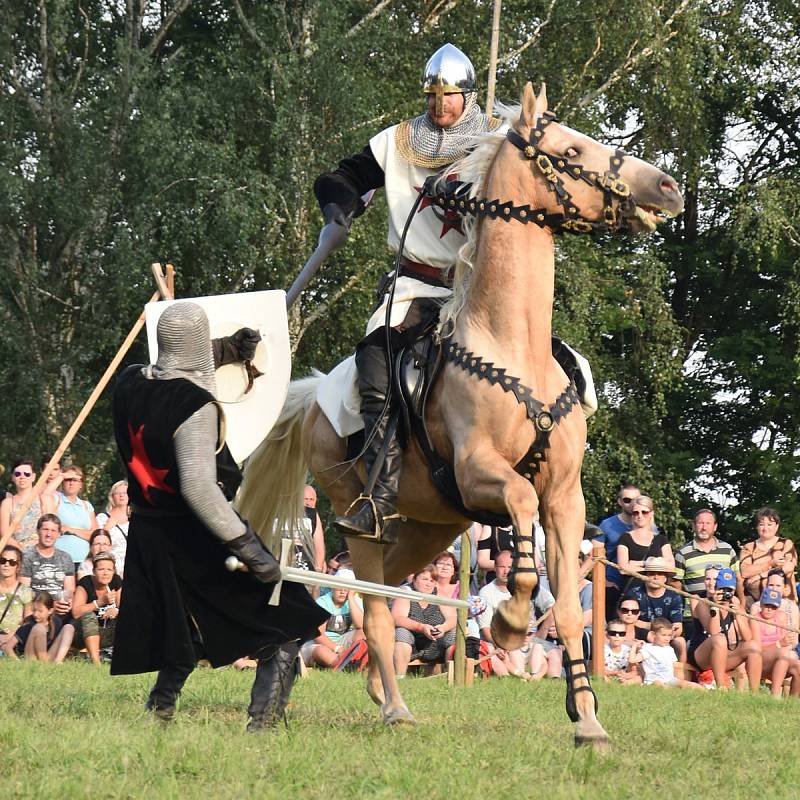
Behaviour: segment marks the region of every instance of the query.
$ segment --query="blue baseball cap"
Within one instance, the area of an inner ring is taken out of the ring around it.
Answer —
[[[722,588],[730,588],[735,589],[737,585],[737,581],[736,576],[732,569],[728,568],[720,570],[715,582],[715,588],[719,589]]]
[[[767,605],[769,606],[780,607],[783,598],[781,594],[777,589],[768,587],[764,589],[760,599],[760,605],[763,606]]]

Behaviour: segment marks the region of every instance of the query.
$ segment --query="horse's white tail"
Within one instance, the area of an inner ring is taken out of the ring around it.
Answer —
[[[280,532],[293,530],[303,516],[303,490],[306,480],[307,468],[301,446],[301,436],[304,418],[315,399],[318,385],[324,377],[324,373],[314,370],[311,376],[291,382],[285,403],[278,420],[266,438],[250,456],[245,467],[243,483],[235,501],[235,507],[260,535],[272,552],[278,554]]]

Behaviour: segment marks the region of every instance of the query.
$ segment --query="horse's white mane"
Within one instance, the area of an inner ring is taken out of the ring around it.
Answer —
[[[447,174],[457,173],[459,181],[472,184],[470,196],[475,197],[482,195],[486,177],[501,145],[505,139],[506,125],[511,126],[517,121],[520,115],[520,106],[495,103],[495,114],[501,118],[505,124],[498,129],[475,137],[473,146],[468,154],[447,168]],[[464,305],[472,277],[476,248],[477,228],[478,218],[464,217],[462,224],[466,241],[459,250],[454,270],[453,287],[453,295],[441,308],[438,332],[440,336],[446,336],[452,333],[458,316]]]

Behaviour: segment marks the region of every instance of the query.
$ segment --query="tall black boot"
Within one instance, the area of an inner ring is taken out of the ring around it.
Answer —
[[[391,412],[381,416],[385,406],[389,381],[388,371],[384,349],[378,345],[361,346],[356,355],[362,415],[365,423],[366,446],[362,458],[369,478],[373,466],[383,450],[385,455],[373,489],[367,498],[356,502],[349,513],[336,518],[335,524],[343,535],[369,538],[381,543],[393,543],[397,537],[388,521],[397,517],[397,499],[402,461],[402,449],[396,435],[396,423]]]
[[[176,710],[176,703],[184,684],[194,668],[194,664],[188,664],[164,668],[159,671],[156,681],[145,705],[145,709],[152,712],[158,718],[165,721],[173,720]]]
[[[291,642],[272,649],[271,653],[259,659],[251,694],[251,700],[248,710],[249,719],[247,727],[248,732],[254,732],[267,728],[274,728],[284,715],[296,675],[294,667],[299,650],[297,642]]]

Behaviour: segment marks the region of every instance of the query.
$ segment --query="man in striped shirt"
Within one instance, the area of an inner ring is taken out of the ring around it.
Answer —
[[[701,509],[695,513],[693,521],[694,538],[681,547],[675,554],[676,574],[671,582],[674,588],[680,588],[692,594],[703,596],[705,589],[704,581],[706,569],[712,566],[719,568],[730,567],[738,576],[739,572],[738,558],[734,549],[731,545],[717,538],[717,519],[715,513],[708,509]],[[692,616],[690,601],[686,598],[684,606],[684,634],[687,635],[687,626],[691,626]]]

